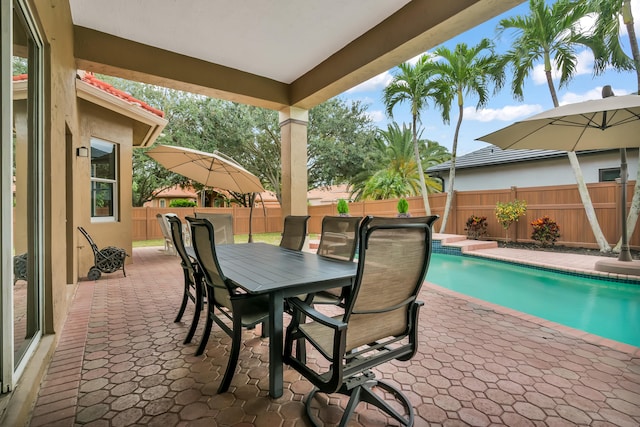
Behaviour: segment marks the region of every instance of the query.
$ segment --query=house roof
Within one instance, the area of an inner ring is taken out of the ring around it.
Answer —
[[[118,98],[119,98],[150,112],[162,118],[165,116],[164,112],[155,108],[125,92],[114,87],[112,85],[97,78],[91,72],[79,73],[80,80],[98,88]]]
[[[157,138],[168,123],[164,117],[164,113],[139,100],[125,92],[117,89],[107,83],[96,78],[92,73],[78,70],[76,82],[76,91],[77,97],[127,117],[135,121],[133,128],[133,147],[146,147],[154,143]]]
[[[251,0],[239,1],[217,0],[191,0],[187,3],[173,0],[134,1],[128,0],[68,0],[73,24],[74,54],[78,68],[222,99],[279,110],[289,107],[309,109],[418,55],[520,4],[523,0],[366,0]]]
[[[196,190],[191,187],[182,187],[178,185],[162,190],[152,196],[155,198],[193,198],[197,199],[198,197]]]
[[[504,150],[494,145],[490,145],[457,158],[456,163],[456,169],[474,168],[494,165],[515,163],[540,160],[552,158],[565,157],[567,152],[559,150]],[[448,171],[451,165],[451,160],[431,167],[425,172],[435,172]],[[585,154],[603,151],[607,150],[589,150],[579,152]]]

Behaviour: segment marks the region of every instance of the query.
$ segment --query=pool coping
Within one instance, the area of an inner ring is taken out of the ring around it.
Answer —
[[[474,248],[470,250],[465,246],[458,244],[447,244],[445,239],[434,238],[432,241],[432,247],[433,253],[445,254],[458,256],[489,259],[500,262],[517,265],[522,267],[553,272],[568,275],[612,282],[636,285],[640,285],[640,276],[635,276],[575,268],[558,265],[550,265],[547,263],[530,260],[518,259],[502,255],[497,255],[489,253],[481,248]],[[518,251],[527,251],[519,249]]]

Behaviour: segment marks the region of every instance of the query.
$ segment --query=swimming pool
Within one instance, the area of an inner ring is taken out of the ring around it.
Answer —
[[[512,264],[468,257],[433,253],[427,276],[427,281],[451,290],[525,313],[610,339],[640,347],[640,285],[620,283],[529,268]]]

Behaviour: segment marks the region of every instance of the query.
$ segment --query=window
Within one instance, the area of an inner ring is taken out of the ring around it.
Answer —
[[[620,169],[620,167],[616,168],[599,169],[599,182],[605,182],[614,181],[619,178],[620,178]]]
[[[166,203],[165,199],[160,199],[159,203],[160,207],[164,208],[165,206],[166,208]]]
[[[91,140],[91,217],[94,222],[105,221],[113,221],[117,220],[117,200],[118,196],[117,167],[117,148],[115,144],[93,138]]]

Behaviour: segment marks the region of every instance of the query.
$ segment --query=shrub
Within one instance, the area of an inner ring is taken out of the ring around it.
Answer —
[[[409,217],[410,215],[408,212],[409,206],[407,200],[404,198],[402,198],[398,201],[397,206],[398,216],[401,217]]]
[[[533,230],[531,238],[539,242],[544,247],[549,246],[553,246],[560,236],[559,227],[556,222],[547,216],[544,216],[531,222]]]
[[[467,220],[465,230],[467,233],[467,238],[477,240],[480,238],[485,236],[487,232],[487,216],[479,216],[471,215]]]
[[[339,199],[337,205],[337,210],[339,215],[344,216],[348,216],[349,214],[349,207],[347,201],[343,199]]]
[[[175,199],[170,202],[169,207],[193,207],[197,206],[197,203],[193,201],[185,199]]]
[[[518,221],[518,219],[526,213],[527,206],[525,201],[517,200],[517,199],[513,201],[504,203],[497,201],[495,214],[498,221],[505,230],[506,232],[506,240],[508,240],[508,230],[513,223]]]

